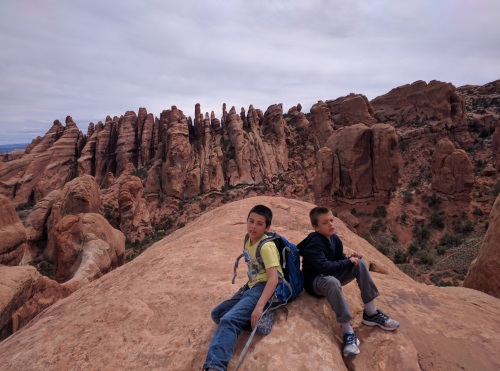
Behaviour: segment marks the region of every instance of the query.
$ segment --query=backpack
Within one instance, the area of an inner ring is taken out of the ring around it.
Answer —
[[[296,299],[303,289],[304,282],[300,266],[300,259],[299,252],[296,246],[288,241],[287,239],[275,232],[270,231],[266,233],[266,237],[260,241],[256,251],[256,259],[260,265],[260,269],[264,269],[264,263],[260,253],[262,246],[269,241],[273,241],[277,247],[280,258],[280,264],[284,274],[278,273],[280,281],[277,286],[272,300],[271,307],[275,309],[288,303]],[[239,260],[244,256],[244,252],[236,260],[234,268],[234,275],[232,281],[233,285],[237,275],[237,271]],[[243,250],[250,236],[247,233],[244,240]]]

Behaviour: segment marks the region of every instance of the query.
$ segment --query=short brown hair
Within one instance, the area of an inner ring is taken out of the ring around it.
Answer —
[[[250,216],[251,213],[255,213],[265,218],[266,226],[267,227],[271,226],[272,218],[272,213],[271,209],[266,206],[262,205],[255,205],[250,211],[247,218],[247,221]]]
[[[327,214],[332,212],[329,208],[325,207],[316,207],[312,209],[309,214],[311,223],[314,226],[318,226],[318,221],[319,215]]]

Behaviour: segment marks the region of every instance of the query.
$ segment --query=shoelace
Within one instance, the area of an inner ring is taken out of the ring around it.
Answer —
[[[353,333],[347,333],[346,336],[345,341],[346,345],[355,344],[356,342],[356,335]]]
[[[380,318],[385,322],[390,318],[387,316],[379,310],[378,310],[376,315]]]

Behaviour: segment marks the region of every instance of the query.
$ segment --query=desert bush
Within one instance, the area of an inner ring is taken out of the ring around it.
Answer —
[[[452,246],[450,247],[458,246],[461,242],[461,238],[458,236],[454,234],[445,233],[441,238],[439,242],[439,245],[446,246]]]
[[[455,233],[468,234],[473,231],[474,231],[475,225],[474,221],[471,220],[467,218],[466,219],[459,221],[454,224],[454,231]]]
[[[407,259],[407,254],[406,254],[402,251],[400,249],[396,249],[394,253],[393,262],[396,264],[401,264],[406,263]]]
[[[431,232],[428,226],[429,225],[416,225],[413,230],[413,234],[419,244],[423,244],[429,240],[431,236]]]
[[[412,256],[416,254],[420,249],[420,247],[419,245],[415,243],[411,243],[408,248],[408,254]]]
[[[444,217],[441,213],[436,210],[432,213],[432,214],[430,218],[430,223],[432,226],[437,228],[440,229],[444,228]]]
[[[412,203],[413,201],[413,195],[410,191],[406,190],[404,190],[403,193],[403,203],[405,204]]]
[[[418,263],[421,264],[433,265],[434,261],[433,258],[427,251],[423,250],[419,252],[419,258]]]
[[[383,205],[379,206],[377,206],[373,213],[373,216],[379,218],[386,218],[387,216],[387,211],[385,206]]]

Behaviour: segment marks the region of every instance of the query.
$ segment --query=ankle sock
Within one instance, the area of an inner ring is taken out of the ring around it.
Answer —
[[[349,322],[345,323],[340,323],[342,331],[343,334],[350,333],[354,333],[354,331]]]
[[[373,300],[365,304],[365,311],[367,315],[371,316],[375,314],[377,310],[377,309]]]

